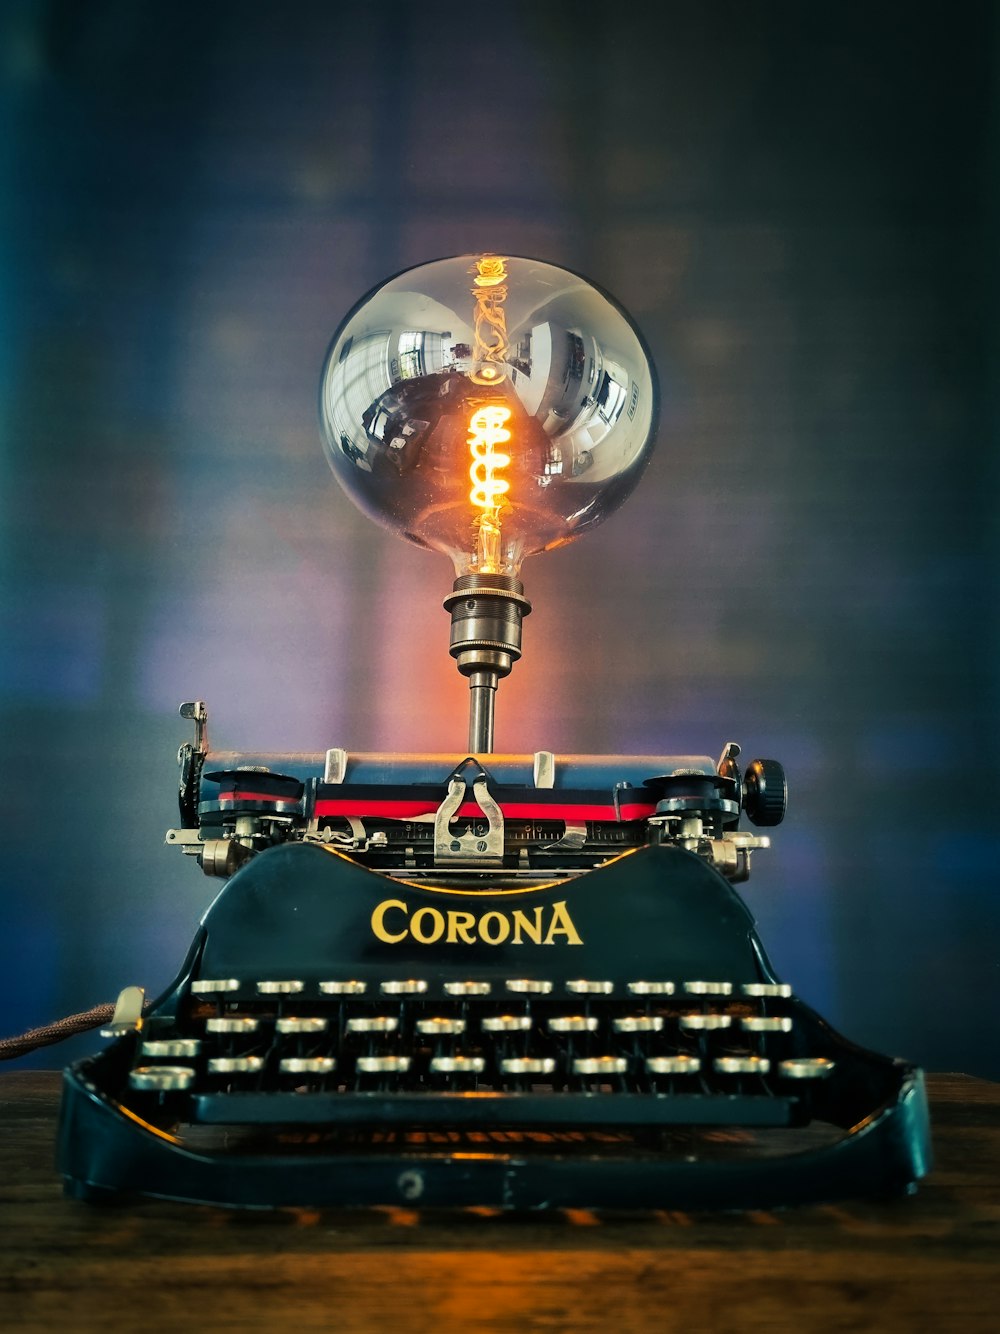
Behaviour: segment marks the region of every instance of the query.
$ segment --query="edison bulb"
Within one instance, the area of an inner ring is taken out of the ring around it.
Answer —
[[[332,469],[350,497],[370,518],[418,545],[447,554],[457,574],[517,577],[524,557],[562,545],[599,524],[625,500],[639,480],[652,450],[657,414],[656,377],[642,336],[621,307],[594,284],[563,268],[535,259],[482,254],[441,259],[406,270],[374,289],[355,306],[334,335],[323,370],[320,409],[324,446]]]

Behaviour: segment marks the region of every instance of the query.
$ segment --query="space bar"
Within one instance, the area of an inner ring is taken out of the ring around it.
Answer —
[[[544,1126],[667,1126],[671,1125],[781,1127],[796,1123],[797,1099],[763,1095],[690,1094],[570,1093],[535,1094],[476,1091],[450,1094],[383,1093],[283,1093],[251,1092],[194,1094],[191,1099],[191,1121],[200,1124],[231,1125],[424,1126],[435,1124],[455,1127]]]

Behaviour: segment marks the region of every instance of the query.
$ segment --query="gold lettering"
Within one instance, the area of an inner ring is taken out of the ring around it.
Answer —
[[[386,900],[377,905],[372,914],[371,921],[372,930],[376,937],[386,943],[394,944],[404,940],[407,934],[406,929],[397,934],[392,934],[387,931],[384,922],[385,913],[391,908],[397,908],[407,915],[408,911],[407,905],[402,901],[398,900]]]
[[[371,914],[371,928],[376,938],[388,944],[397,944],[409,938],[420,945],[432,945],[440,941],[473,945],[478,941],[491,945],[499,945],[509,940],[514,944],[531,943],[538,945],[568,944],[580,946],[583,942],[569,914],[566,900],[549,906],[539,905],[526,909],[513,909],[511,913],[491,909],[478,917],[474,912],[455,910],[444,911],[428,906],[419,907],[410,917],[410,908],[404,900],[388,899],[379,903]],[[391,910],[397,910],[404,916],[400,931],[392,931],[386,919]]]
[[[565,901],[553,904],[553,913],[544,942],[547,945],[555,943],[554,938],[557,934],[566,936],[566,943],[570,945],[582,945],[582,941],[576,930],[568,912]]]
[[[470,945],[476,943],[473,933],[475,925],[475,918],[472,913],[450,910],[448,914],[448,930],[447,939],[448,943],[456,943],[460,940],[465,943]]]
[[[445,929],[445,920],[443,914],[433,907],[424,907],[415,912],[411,920],[410,928],[413,939],[422,944],[433,944],[441,937]],[[430,930],[425,933],[423,927],[424,918],[429,918],[431,923]]]
[[[479,922],[479,933],[482,940],[487,944],[496,945],[503,943],[508,937],[510,933],[510,923],[506,916],[496,911],[491,911],[483,915]],[[498,924],[495,938],[488,924],[493,920]]]
[[[513,943],[518,944],[522,943],[521,935],[522,931],[534,944],[542,944],[542,907],[537,905],[534,909],[535,921],[531,923],[522,909],[515,909],[513,915]]]

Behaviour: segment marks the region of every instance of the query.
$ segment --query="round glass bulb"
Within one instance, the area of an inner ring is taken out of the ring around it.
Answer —
[[[638,482],[653,447],[657,415],[656,377],[642,337],[621,306],[580,275],[539,260],[483,254],[442,259],[406,270],[377,287],[354,307],[333,338],[323,370],[320,411],[325,450],[334,473],[352,500],[373,520],[417,544],[449,555],[458,574],[517,575],[524,557],[562,545],[600,523],[624,501]]]

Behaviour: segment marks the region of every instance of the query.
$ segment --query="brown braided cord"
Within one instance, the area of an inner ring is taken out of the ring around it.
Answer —
[[[0,1060],[15,1059],[41,1047],[58,1043],[72,1036],[98,1027],[111,1021],[115,1008],[113,1003],[104,1003],[86,1011],[65,1017],[51,1024],[30,1030],[19,1036],[0,1039]]]

